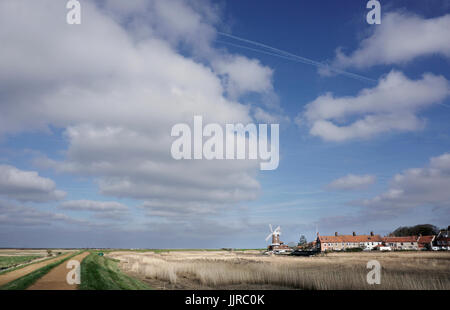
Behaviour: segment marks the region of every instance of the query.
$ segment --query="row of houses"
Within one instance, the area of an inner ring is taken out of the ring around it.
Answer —
[[[352,235],[340,235],[336,232],[334,236],[322,236],[318,234],[315,242],[317,250],[324,251],[341,251],[353,248],[361,248],[367,250],[450,250],[450,238],[448,232],[442,231],[437,235],[424,236],[388,237],[382,237],[371,232],[370,235],[357,235],[354,231]]]

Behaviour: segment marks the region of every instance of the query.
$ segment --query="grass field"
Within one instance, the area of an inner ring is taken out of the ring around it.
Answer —
[[[150,289],[150,287],[144,283],[123,273],[118,266],[118,261],[113,259],[100,256],[96,252],[92,253],[83,260],[81,264],[81,284],[79,289],[86,290],[141,290]]]
[[[36,270],[30,273],[4,285],[0,287],[0,290],[24,290],[33,284],[40,278],[49,272],[50,270],[64,262],[77,255],[81,252],[77,252],[67,257],[52,263],[46,266]]]
[[[42,256],[33,255],[31,256],[0,256],[0,270],[29,262]]]
[[[318,257],[264,256],[257,251],[230,252],[226,251],[177,251],[156,253],[152,252],[122,252],[108,253],[111,258],[119,259],[121,268],[127,273],[144,281],[154,288],[161,289],[306,289],[314,290],[341,289],[426,289],[450,289],[450,253],[444,252],[393,252],[331,253]],[[366,279],[368,271],[366,265],[369,260],[378,260],[382,266],[381,285],[368,285]]]
[[[0,256],[48,256],[48,250],[50,250],[53,255],[61,254],[65,253],[76,250],[74,249],[21,249],[15,248],[17,249],[0,249]]]
[[[40,262],[50,260],[56,257],[57,257],[61,256],[69,251],[65,250],[67,251],[59,251],[52,254],[52,256],[48,256],[47,251],[38,250],[38,251],[33,250],[30,252],[29,250],[23,251],[25,250],[14,250],[13,254],[9,253],[7,253],[5,257],[13,257],[22,256],[19,254],[40,254],[38,255],[22,255],[25,256],[36,256],[35,260],[28,261],[17,265],[15,266],[10,266],[10,267],[6,269],[0,270],[0,275],[20,269],[29,265],[33,264],[38,261]],[[4,254],[4,251],[0,250],[0,254]]]

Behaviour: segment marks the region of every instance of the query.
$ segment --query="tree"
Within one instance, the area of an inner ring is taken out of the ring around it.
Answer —
[[[413,236],[424,235],[422,236],[429,235],[434,235],[438,234],[439,230],[436,226],[429,224],[419,224],[421,225],[417,225],[409,227],[406,226],[398,228],[391,233],[390,236],[400,237],[405,236]]]
[[[307,244],[307,240],[305,236],[303,235],[301,235],[298,243],[299,246],[303,246]]]

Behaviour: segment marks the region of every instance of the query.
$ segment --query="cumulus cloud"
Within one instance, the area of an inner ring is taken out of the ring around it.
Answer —
[[[450,208],[450,174],[450,152],[430,159],[430,163],[426,167],[408,169],[394,176],[390,183],[389,189],[384,193],[371,199],[362,201],[365,206],[375,210],[390,212],[397,212],[406,209],[422,206],[429,206],[446,209]]]
[[[370,36],[362,40],[358,48],[349,55],[343,54],[342,49],[338,49],[333,65],[337,67],[345,68],[349,67],[364,68],[370,67],[376,65],[382,65],[403,64],[421,56],[440,55],[444,57],[450,57],[450,37],[447,30],[450,29],[450,13],[440,17],[426,19],[419,16],[404,12],[391,12],[383,15],[382,23],[373,28],[374,30]]]
[[[53,180],[39,176],[37,172],[20,170],[15,167],[7,165],[0,165],[0,195],[4,197],[21,201],[42,202],[46,202],[63,199],[67,193],[56,189],[56,186]]]
[[[65,201],[60,204],[60,208],[70,210],[91,211],[96,212],[121,211],[127,211],[128,207],[121,203],[114,201],[103,201],[81,200],[72,200],[70,201]]]
[[[272,82],[272,78],[273,70],[268,67],[261,65],[259,61],[255,59],[251,59],[241,56],[230,56],[218,59],[212,64],[217,73],[225,77],[224,81],[226,89],[231,96],[235,98],[248,92],[267,93],[273,91]]]
[[[69,201],[65,201],[60,204],[59,207],[61,209],[73,211],[84,211],[93,212],[95,218],[104,219],[117,220],[121,220],[130,219],[129,215],[129,210],[128,206],[118,202],[114,201],[104,201],[82,200],[73,200]]]
[[[194,1],[104,1],[83,3],[82,25],[67,25],[65,21],[66,9],[54,1],[17,1],[8,0],[0,2],[0,39],[2,43],[2,56],[0,60],[0,91],[2,98],[0,109],[0,135],[35,130],[48,130],[49,126],[64,129],[68,145],[64,159],[56,161],[50,158],[40,158],[39,164],[62,172],[95,178],[103,195],[147,200],[158,199],[175,203],[179,201],[230,204],[258,197],[259,184],[256,178],[258,162],[248,161],[176,161],[170,156],[171,127],[177,123],[192,123],[194,115],[202,115],[205,123],[247,123],[252,120],[249,107],[226,95],[228,91],[235,94],[272,90],[271,70],[254,60],[213,50],[211,41],[215,34],[214,25],[218,18],[216,9],[205,1],[203,6]],[[240,76],[238,63],[252,72]],[[221,73],[215,71],[218,65]]]
[[[39,210],[33,207],[21,205],[1,200],[0,201],[0,227],[7,226],[37,226],[60,225],[73,225],[77,227],[84,226],[88,227],[97,226],[104,226],[100,223],[95,223],[84,219],[74,218],[62,213],[58,213],[47,211]]]
[[[337,179],[331,182],[327,187],[327,188],[335,190],[349,190],[362,189],[366,188],[370,185],[374,184],[377,178],[373,175],[359,175],[349,174],[345,176]]]
[[[417,224],[417,215],[420,214],[420,218],[425,222],[434,221],[439,225],[443,225],[447,226],[450,213],[450,193],[448,189],[450,188],[450,153],[446,153],[439,156],[431,158],[428,164],[423,167],[407,169],[393,177],[390,181],[388,189],[379,195],[369,199],[351,201],[350,205],[357,207],[361,209],[346,214],[328,215],[321,218],[317,223],[322,226],[342,227],[345,228],[350,226],[356,228],[367,229],[367,227],[374,227],[374,222],[378,228],[384,226],[388,231],[392,230],[393,225],[405,225],[405,221],[413,224]]]
[[[68,161],[60,162],[47,159],[41,160],[40,164],[52,167],[58,171],[75,174],[101,177],[98,182],[101,193],[106,195],[125,198],[129,197],[139,199],[162,199],[167,198],[172,201],[207,201],[211,203],[215,201],[234,203],[243,200],[256,199],[260,186],[255,178],[258,167],[258,162],[245,160],[227,162],[218,164],[217,161],[177,161],[172,159],[169,154],[170,145],[168,137],[163,135],[163,141],[159,143],[157,136],[152,140],[147,136],[131,131],[115,128],[108,128],[104,130],[95,129],[88,126],[70,127],[67,133],[71,142],[67,155]]]
[[[282,111],[270,111],[263,109],[259,107],[255,107],[253,110],[253,116],[258,122],[270,124],[283,123],[290,123],[290,118],[286,115],[284,115]]]
[[[393,70],[387,75],[380,79],[376,87],[363,89],[355,96],[335,97],[331,92],[320,96],[306,105],[304,113],[298,117],[306,121],[310,134],[329,141],[342,141],[357,138],[368,138],[381,133],[393,131],[415,131],[424,127],[425,123],[417,114],[420,110],[439,103],[450,95],[450,83],[442,76],[438,76],[428,73],[424,74],[421,79],[415,80],[410,79],[400,72]]]
[[[224,208],[223,204],[217,203],[213,203],[201,201],[192,201],[184,202],[180,201],[178,202],[169,200],[159,199],[152,199],[144,202],[141,206],[145,211],[149,215],[153,217],[159,217],[171,219],[173,220],[190,219],[198,218],[200,216],[204,216],[217,215]]]

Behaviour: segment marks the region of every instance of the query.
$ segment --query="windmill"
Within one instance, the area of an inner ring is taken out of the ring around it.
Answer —
[[[269,226],[271,233],[267,236],[265,240],[268,241],[272,236],[272,241],[270,246],[273,248],[274,246],[278,246],[283,243],[281,242],[280,241],[279,237],[281,234],[281,229],[279,225],[274,231],[271,224],[269,224]]]

